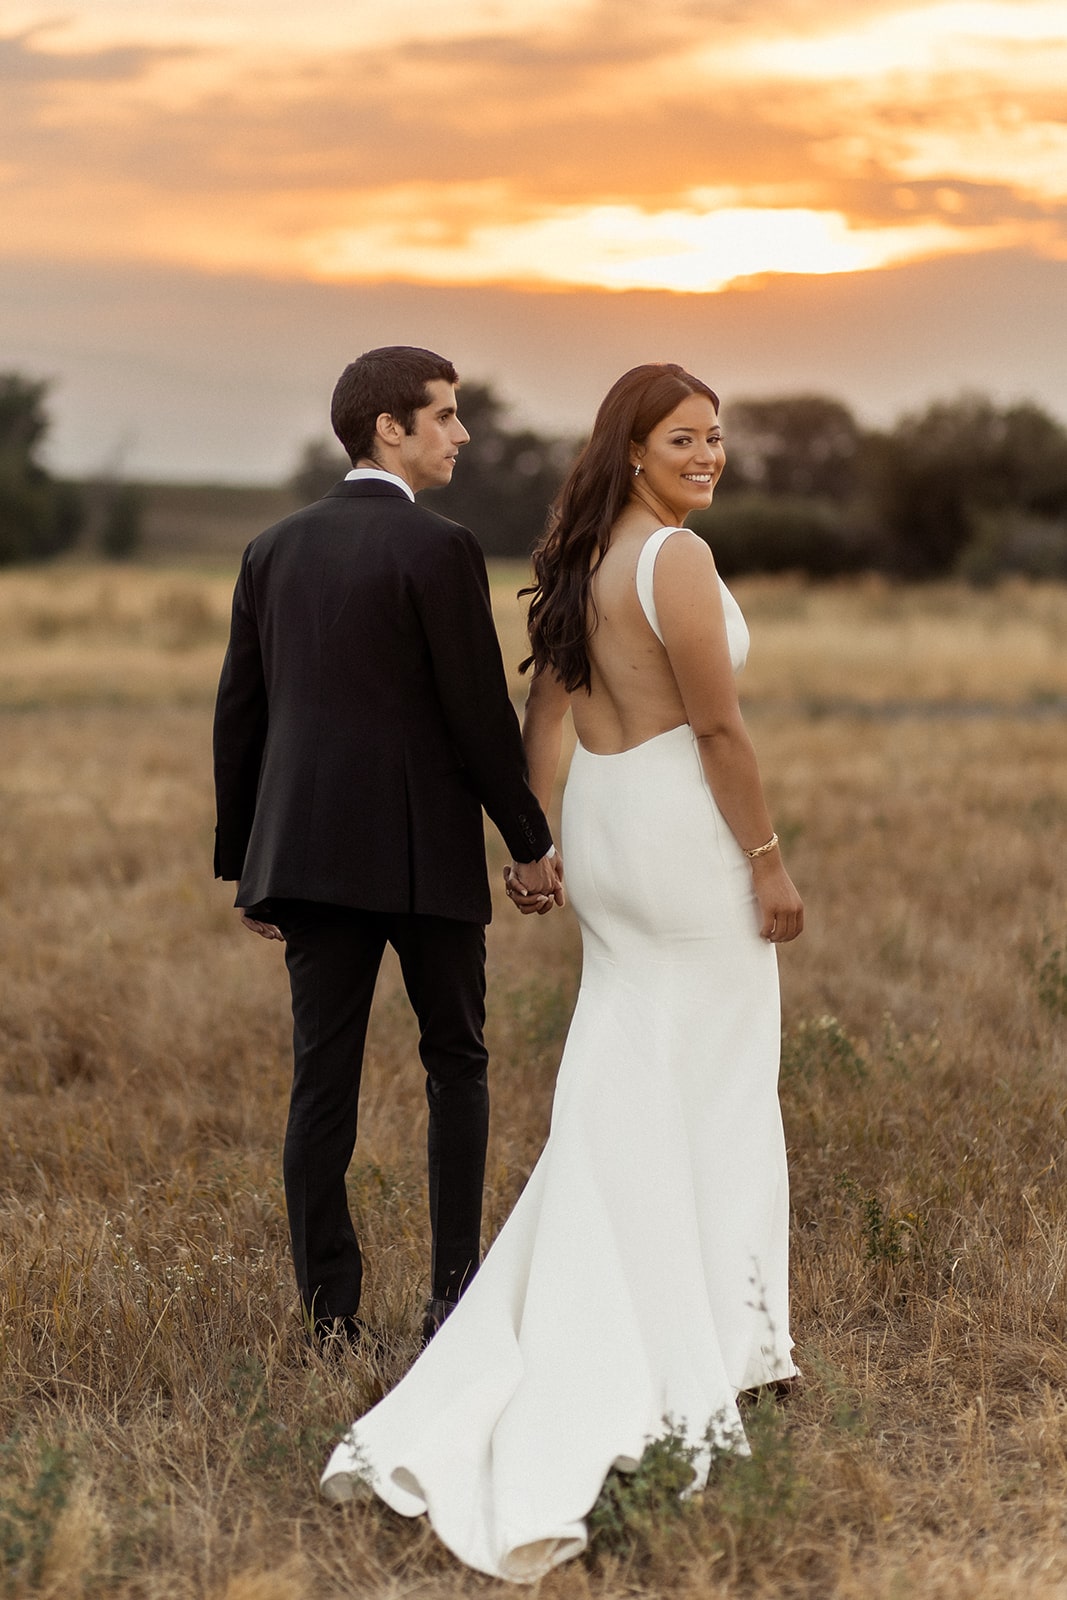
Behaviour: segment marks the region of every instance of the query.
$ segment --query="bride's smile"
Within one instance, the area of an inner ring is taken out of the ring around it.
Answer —
[[[632,446],[631,465],[634,470],[631,497],[645,504],[662,525],[682,523],[689,512],[709,507],[726,459],[722,432],[715,407],[705,395],[696,394],[685,397],[650,433],[646,441]]]

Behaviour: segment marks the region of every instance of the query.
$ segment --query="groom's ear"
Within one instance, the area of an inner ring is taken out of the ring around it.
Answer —
[[[390,413],[383,412],[378,415],[375,424],[375,433],[385,444],[397,445],[404,433],[404,429]]]

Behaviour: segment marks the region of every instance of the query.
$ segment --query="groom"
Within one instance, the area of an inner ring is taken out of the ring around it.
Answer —
[[[512,853],[509,892],[522,911],[563,903],[550,829],[531,790],[492,618],[484,559],[469,531],[413,502],[416,491],[447,484],[467,433],[458,419],[453,364],[421,348],[390,347],[367,352],[345,369],[334,390],[331,417],[355,468],[322,499],[267,530],[246,549],[234,595],[230,640],[219,685],[214,731],[217,878],[238,879],[237,908],[244,926],[263,937],[284,939],[292,996],[295,1068],[284,1152],[285,1189],[296,1275],[309,1331],[358,1341],[362,1259],[346,1198],[345,1176],[354,1148],[362,1057],[373,990],[386,943],[394,946],[418,1024],[429,1108],[428,1157],[432,1257],[423,1340],[434,1334],[477,1268],[488,1117],[487,1054],[483,1040],[485,935],[490,909],[481,808],[485,807]]]

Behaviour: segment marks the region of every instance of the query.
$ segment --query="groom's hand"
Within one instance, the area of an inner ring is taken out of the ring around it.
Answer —
[[[527,889],[521,874],[523,868],[513,863],[504,868],[503,876],[508,897],[522,915],[538,914],[543,915],[553,907],[554,901],[550,895]]]
[[[280,940],[284,942],[284,936],[277,926],[249,917],[244,908],[237,907],[236,911],[242,926],[251,932],[269,940]]]
[[[546,856],[537,862],[527,863],[513,862],[503,870],[507,896],[523,915],[537,914],[544,915],[555,906],[563,906],[565,902],[562,861],[557,851],[552,857]]]

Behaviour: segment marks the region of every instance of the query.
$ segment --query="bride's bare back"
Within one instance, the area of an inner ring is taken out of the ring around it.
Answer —
[[[596,754],[613,754],[635,746],[687,721],[687,713],[665,649],[656,637],[642,610],[636,587],[637,563],[651,530],[645,523],[617,526],[607,552],[592,581],[591,592],[596,616],[590,615],[589,653],[591,680],[588,694],[577,693],[570,699],[575,729],[583,747]]]

